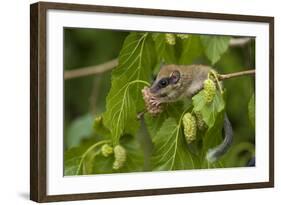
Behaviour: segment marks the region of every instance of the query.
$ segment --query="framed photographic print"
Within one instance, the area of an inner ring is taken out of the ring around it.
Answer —
[[[30,53],[31,69],[31,111],[30,196],[33,201],[43,202],[168,194],[274,187],[274,64],[274,17],[162,10],[39,2],[31,5],[30,33],[31,47]]]

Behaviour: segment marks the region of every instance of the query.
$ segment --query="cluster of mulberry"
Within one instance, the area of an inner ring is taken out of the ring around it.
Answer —
[[[190,36],[187,34],[177,34],[177,38],[178,37],[182,39],[186,39]]]
[[[206,127],[207,126],[204,121],[202,115],[199,111],[195,111],[196,120],[198,129],[200,130],[204,130]]]
[[[107,157],[113,153],[113,150],[112,146],[111,146],[108,144],[104,144],[101,148],[101,152],[103,156]]]
[[[216,86],[213,80],[209,79],[208,79],[204,81],[204,96],[205,100],[207,103],[211,103],[213,100],[215,96],[216,92]]]
[[[142,90],[143,98],[145,102],[146,108],[149,113],[153,115],[155,115],[162,112],[163,111],[163,107],[160,103],[151,93],[148,87],[144,87]]]
[[[176,43],[176,37],[179,37],[181,39],[186,39],[190,36],[187,34],[175,34],[167,33],[169,34],[165,34],[166,43],[170,45],[175,45]]]
[[[197,128],[196,118],[190,113],[186,113],[183,117],[182,124],[183,122],[184,132],[185,138],[187,143],[189,144],[195,140],[196,140]]]
[[[170,45],[175,45],[176,43],[176,35],[174,34],[165,34],[165,36],[166,42]]]
[[[115,160],[113,164],[113,168],[114,170],[118,170],[118,169],[122,168],[126,160],[127,156],[125,148],[120,145],[116,145],[114,148],[114,154]]]

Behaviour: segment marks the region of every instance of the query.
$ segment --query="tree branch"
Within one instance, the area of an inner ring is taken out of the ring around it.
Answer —
[[[118,65],[118,59],[115,59],[111,60],[102,64],[93,66],[85,67],[67,71],[64,71],[64,78],[65,80],[70,79],[86,76],[99,74],[103,73],[112,69]],[[248,71],[244,71],[226,74],[218,74],[218,79],[221,80],[225,80],[231,78],[237,77],[245,75],[255,75],[255,70],[246,70]]]
[[[255,70],[253,69],[254,70],[249,70],[232,73],[226,74],[218,74],[218,79],[220,80],[224,80],[236,77],[247,75],[255,75]]]
[[[74,69],[75,70],[64,71],[64,78],[65,80],[70,79],[86,76],[98,74],[100,74],[112,69],[118,65],[118,59],[114,59],[112,60],[111,60],[102,64],[93,66],[86,67]]]
[[[230,42],[229,43],[230,46],[233,47],[239,46],[243,46],[250,42],[251,40],[251,38],[247,37],[244,37],[240,38],[231,38]]]

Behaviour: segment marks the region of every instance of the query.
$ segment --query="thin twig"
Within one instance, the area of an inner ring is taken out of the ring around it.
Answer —
[[[249,70],[232,73],[226,74],[219,74],[218,77],[219,80],[224,80],[236,77],[247,75],[255,75],[255,70],[253,69],[254,70]]]
[[[102,64],[93,66],[85,67],[72,70],[66,71],[64,73],[64,78],[65,80],[70,79],[86,76],[98,74],[100,74],[112,69],[118,65],[118,59],[114,59],[112,60],[111,60]]]

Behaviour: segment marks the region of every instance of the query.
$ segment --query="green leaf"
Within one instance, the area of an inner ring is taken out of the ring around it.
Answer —
[[[78,145],[82,139],[88,138],[92,136],[93,132],[92,125],[93,117],[91,114],[87,114],[74,120],[70,125],[66,132],[67,134],[65,143],[67,148],[70,148]]]
[[[112,73],[112,82],[110,91],[106,99],[106,111],[103,116],[104,124],[111,132],[114,145],[118,144],[120,136],[126,133],[134,135],[137,129],[139,124],[137,121],[137,112],[144,109],[144,104],[141,93],[143,86],[139,81],[148,81],[150,78],[151,70],[154,65],[154,44],[150,36],[146,33],[142,34],[136,33],[131,33],[126,39],[123,45],[123,47],[119,56],[119,65]]]
[[[252,94],[252,95],[249,102],[248,107],[248,111],[249,119],[251,123],[252,126],[255,127],[255,94]]]
[[[183,102],[179,101],[178,102],[170,103],[165,105],[164,108],[163,112],[158,114],[157,116],[154,116],[148,113],[146,113],[144,117],[146,126],[151,137],[154,137],[158,131],[161,127],[165,120],[170,117],[174,118],[175,120],[179,120],[180,117],[182,112],[184,111],[184,106]]]
[[[230,37],[226,36],[217,36],[204,35],[200,36],[202,44],[203,45],[205,54],[211,62],[213,64],[214,64],[221,58],[222,54],[226,52],[227,51],[230,39]]]
[[[83,156],[84,151],[86,148],[79,147],[79,148],[76,147],[71,149],[66,152],[65,151],[64,158],[64,175],[67,176],[79,175],[82,174],[82,171],[78,168],[81,160],[82,154]]]
[[[99,151],[100,146],[106,143],[107,143],[111,142],[107,140],[96,142],[92,140],[89,140],[82,143],[77,147],[72,148],[65,152],[64,157],[64,175],[69,176],[74,175],[91,174],[91,168],[89,172],[89,165],[98,153]]]
[[[201,57],[203,53],[203,49],[201,44],[200,37],[197,35],[188,35],[188,38],[182,40],[182,52],[179,60],[179,64],[186,65],[191,64],[200,57]]]
[[[120,144],[125,148],[127,153],[127,158],[124,166],[118,171],[126,173],[127,172],[134,172],[143,171],[144,165],[144,154],[139,143],[136,138],[136,137],[131,136],[127,135],[122,137],[120,141]]]
[[[222,110],[221,112],[217,114],[214,125],[207,130],[203,138],[203,150],[205,154],[209,149],[210,149],[215,147],[221,143],[223,139],[222,133],[223,133],[224,118],[224,114],[225,114]]]
[[[206,130],[202,137],[201,155],[200,160],[201,158],[201,168],[220,168],[224,167],[224,163],[220,160],[218,160],[212,163],[207,160],[206,157],[207,152],[211,149],[216,147],[217,146],[222,142],[223,138],[223,134],[224,116],[225,115],[224,110],[219,113],[217,113],[217,117],[216,117],[214,125]]]
[[[197,111],[201,113],[204,121],[207,125],[210,128],[214,126],[216,119],[219,113],[223,111],[225,106],[224,100],[222,95],[217,89],[216,94],[212,102],[211,103],[207,103],[204,98],[204,90],[202,90],[196,95],[192,98],[193,101],[194,111]]]
[[[163,171],[164,170],[175,170],[192,169],[196,168],[198,161],[193,154],[189,152],[185,142],[181,127],[181,120],[179,124],[172,118],[168,118],[164,123],[153,139],[154,146],[152,160],[153,170]]]
[[[100,154],[95,157],[95,158],[92,162],[92,170],[93,174],[107,174],[114,173],[114,171],[112,167],[113,164],[115,159],[113,154],[107,157],[104,156]]]
[[[168,117],[167,112],[164,112],[156,116],[150,115],[152,114],[147,113],[144,115],[145,123],[146,127],[148,132],[151,137],[154,137],[158,131],[161,127],[164,122]]]
[[[173,45],[169,45],[166,41],[165,33],[156,33],[152,34],[153,39],[155,42],[155,46],[158,58],[158,61],[164,61],[164,63],[170,64],[175,63],[177,62],[176,55],[175,47]]]
[[[192,98],[194,107],[193,110],[201,113],[203,121],[205,122],[208,127],[207,131],[203,135],[202,140],[201,157],[201,168],[216,168],[223,167],[223,163],[220,161],[213,163],[209,163],[206,159],[206,155],[209,149],[213,148],[220,144],[223,138],[222,133],[224,121],[224,115],[225,103],[223,98],[223,94],[221,94],[219,90],[217,90],[213,100],[211,103],[206,102],[204,95],[204,89]]]

